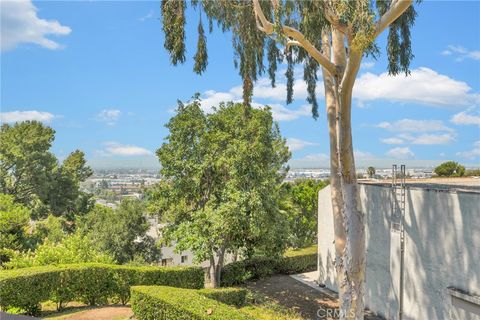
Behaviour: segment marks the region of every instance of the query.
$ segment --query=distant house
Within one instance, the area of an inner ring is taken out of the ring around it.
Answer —
[[[211,263],[208,261],[204,261],[200,263],[194,263],[194,255],[192,251],[188,250],[179,253],[175,251],[175,244],[171,244],[170,246],[163,245],[161,248],[161,259],[159,263],[163,266],[201,266],[204,268],[208,268]],[[158,223],[157,217],[153,217],[148,219],[151,225],[151,229],[146,233],[157,241],[161,239],[161,231],[165,224]],[[225,258],[225,263],[233,261],[233,256],[226,253]]]
[[[403,319],[480,319],[480,181],[473,179],[467,183],[460,182],[455,186],[444,180],[438,180],[442,183],[407,183],[405,188],[404,239],[404,253],[403,268],[401,263],[400,218],[398,210],[402,204],[388,183],[363,183],[359,185],[360,201],[359,205],[365,216],[367,251],[367,263],[365,297],[366,307],[388,319],[398,319],[401,303]],[[326,187],[319,192],[318,239],[318,282],[335,291],[337,287],[335,271],[335,256],[330,188]],[[403,276],[403,295],[400,285]]]

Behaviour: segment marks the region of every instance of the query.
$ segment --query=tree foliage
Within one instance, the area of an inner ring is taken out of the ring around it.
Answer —
[[[211,33],[215,21],[222,32],[232,32],[232,44],[234,51],[234,64],[243,80],[244,101],[249,104],[253,91],[253,83],[268,69],[268,74],[274,87],[278,64],[281,60],[286,63],[287,90],[286,97],[287,104],[293,101],[294,65],[298,64],[303,65],[304,71],[303,78],[307,85],[308,93],[307,101],[312,105],[312,115],[318,118],[318,104],[315,92],[319,65],[305,49],[299,46],[289,46],[287,37],[282,26],[289,26],[301,32],[309,42],[319,50],[322,46],[322,30],[331,26],[332,16],[336,17],[335,25],[340,28],[351,28],[349,43],[352,47],[376,58],[380,52],[375,40],[377,30],[376,26],[382,15],[386,13],[394,2],[380,0],[374,1],[361,0],[357,1],[294,1],[290,0],[260,1],[260,5],[268,20],[273,22],[273,32],[268,34],[258,28],[258,20],[255,16],[253,2],[240,0],[222,1],[207,1],[195,0],[190,3],[200,13],[194,71],[200,74],[205,71],[208,59],[205,34],[201,17],[202,13],[206,15]],[[387,46],[388,72],[393,75],[401,73],[409,74],[410,62],[413,58],[410,30],[413,25],[417,14],[412,5],[404,13],[389,26]],[[163,0],[161,8],[163,30],[165,34],[164,46],[170,54],[173,65],[186,62],[185,28],[187,0]],[[287,46],[283,53],[278,46]],[[267,56],[268,67],[264,65]]]
[[[7,261],[11,255],[11,251],[20,250],[26,250],[29,246],[29,239],[28,232],[30,215],[31,211],[23,205],[14,203],[14,198],[10,195],[0,194],[0,265]]]
[[[167,224],[163,231],[163,235],[166,241],[175,241],[177,250],[181,251],[190,249],[194,252],[197,261],[212,259],[217,254],[222,255],[225,251],[235,252],[241,248],[246,248],[249,253],[253,253],[254,249],[271,252],[281,252],[285,246],[280,228],[285,220],[281,215],[277,207],[279,186],[287,169],[286,164],[290,154],[276,124],[268,108],[255,109],[246,117],[242,104],[224,103],[212,113],[206,114],[202,111],[199,100],[195,99],[187,105],[179,103],[176,115],[168,122],[169,135],[157,153],[162,167],[161,172],[163,179],[149,194],[150,210],[159,214],[162,221]]]
[[[464,175],[465,173],[465,167],[456,162],[452,161],[448,161],[441,164],[434,169],[434,171],[437,176],[452,177],[460,177]]]
[[[375,176],[376,172],[375,168],[371,166],[367,168],[367,174],[369,178],[373,178]]]
[[[282,186],[282,196],[280,202],[280,207],[286,214],[288,218],[288,225],[289,229],[288,236],[289,246],[295,248],[302,248],[316,243],[318,212],[318,192],[329,183],[321,180],[317,181],[312,179],[300,179],[293,182],[285,182]]]
[[[55,243],[48,241],[38,246],[35,251],[29,251],[24,253],[20,252],[16,252],[10,261],[5,264],[6,268],[21,268],[35,266],[66,264],[85,262],[91,262],[112,263],[113,261],[112,257],[105,253],[97,249],[94,241],[77,233],[65,237],[60,243]]]
[[[153,239],[146,234],[150,227],[150,225],[145,217],[145,209],[144,205],[140,200],[124,198],[117,209],[112,209],[105,206],[97,205],[84,217],[80,219],[78,226],[79,232],[89,238],[100,251],[107,253],[114,258],[117,263],[123,264],[139,258],[146,262],[154,262],[158,261],[159,255],[159,251]]]
[[[92,174],[92,170],[86,164],[84,153],[78,150],[73,152],[60,164],[53,153],[49,151],[54,140],[55,130],[37,121],[26,121],[11,125],[3,123],[0,133],[0,193],[12,195],[15,202],[24,204],[32,209],[35,217],[45,216],[50,212],[56,215],[66,215],[72,220],[75,213],[88,211],[90,204],[89,195],[79,191],[80,183],[84,181]]]

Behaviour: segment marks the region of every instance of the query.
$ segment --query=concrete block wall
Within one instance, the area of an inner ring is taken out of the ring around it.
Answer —
[[[411,187],[406,192],[405,232],[404,303],[404,319],[471,319],[480,320],[480,307],[475,296],[480,294],[480,193],[459,191],[455,189],[444,189]],[[400,240],[398,231],[391,229],[393,196],[390,187],[364,184],[359,186],[360,200],[360,207],[365,216],[367,240],[366,307],[388,319],[397,319],[398,307],[400,266]],[[329,186],[319,191],[318,251],[319,249],[319,282],[333,290],[337,290],[334,265],[333,220]],[[469,301],[452,295],[448,287],[454,287],[474,296]]]

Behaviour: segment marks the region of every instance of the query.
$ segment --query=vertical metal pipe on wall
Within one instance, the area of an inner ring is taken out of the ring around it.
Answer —
[[[404,285],[404,263],[405,241],[405,230],[404,226],[405,216],[406,190],[405,182],[406,176],[406,165],[400,165],[400,178],[398,175],[397,165],[392,165],[392,182],[393,204],[392,221],[397,213],[400,215],[398,223],[392,222],[392,230],[398,230],[400,234],[400,248],[399,293],[398,320],[403,320],[403,307]],[[400,189],[396,188],[399,184]]]

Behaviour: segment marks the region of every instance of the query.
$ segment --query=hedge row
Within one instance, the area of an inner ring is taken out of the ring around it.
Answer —
[[[223,268],[221,275],[221,286],[227,287],[244,283],[249,280],[254,280],[263,278],[275,274],[292,274],[308,272],[316,270],[317,266],[317,253],[309,254],[290,256],[280,258],[258,257],[235,262],[228,264]]]
[[[32,314],[38,313],[40,302],[52,300],[60,307],[65,303],[71,301],[81,301],[93,305],[106,303],[109,298],[116,299],[124,304],[130,299],[130,286],[137,285],[166,285],[184,288],[204,288],[204,274],[202,268],[190,267],[186,268],[178,267],[140,267],[87,263],[67,265],[26,268],[0,271],[0,304],[1,308],[16,307],[21,308]]]
[[[244,306],[246,297],[246,290],[238,288],[193,290],[176,288],[163,286],[136,286],[131,289],[132,294],[131,305],[136,318],[142,320],[155,320],[159,319],[166,320],[200,320],[204,319],[215,320],[253,320],[254,318],[244,313],[235,307]]]

